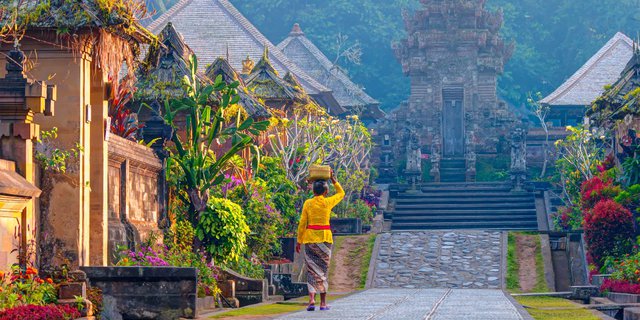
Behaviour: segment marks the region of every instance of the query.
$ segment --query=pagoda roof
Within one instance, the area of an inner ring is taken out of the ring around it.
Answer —
[[[254,61],[259,60],[266,46],[269,50],[269,58],[275,69],[282,74],[289,72],[295,74],[306,91],[316,100],[323,101],[326,108],[332,108],[338,105],[330,89],[321,84],[307,74],[292,62],[281,52],[227,0],[181,0],[169,10],[148,25],[149,30],[155,33],[159,32],[168,22],[172,22],[176,28],[184,37],[196,54],[202,66],[213,63],[217,57],[225,56],[232,67],[236,70],[242,70],[242,61],[248,56]]]
[[[210,79],[215,81],[218,76],[222,76],[223,81],[228,84],[235,82],[239,82],[238,93],[240,97],[240,101],[239,103],[249,115],[249,116],[259,118],[267,118],[271,117],[271,113],[248,91],[243,80],[231,66],[225,58],[218,58],[209,66],[205,72],[205,75]]]
[[[592,57],[574,74],[551,94],[539,101],[550,106],[557,105],[588,106],[605,91],[604,87],[613,83],[619,79],[621,73],[633,55],[633,40],[622,33],[618,32]]]
[[[301,68],[308,74],[313,76],[316,80],[332,90],[336,99],[341,107],[349,111],[354,111],[358,108],[364,108],[364,114],[378,118],[385,115],[379,108],[380,103],[368,95],[361,87],[354,83],[344,71],[332,63],[320,49],[307,38],[298,24],[295,24],[292,29],[288,37],[281,42],[277,47],[292,61]]]
[[[189,59],[194,53],[170,22],[160,33],[158,37],[160,45],[150,47],[144,62],[138,70],[138,90],[137,94],[142,100],[149,101],[161,100],[168,96],[173,97],[179,97],[185,94],[182,85],[182,79],[186,76],[190,76]],[[198,76],[199,80],[204,82],[209,81],[203,74],[199,73]]]
[[[300,88],[296,88],[291,83],[284,80],[274,68],[269,58],[268,49],[265,48],[264,54],[258,63],[254,67],[249,75],[245,77],[246,84],[249,90],[258,97],[265,99],[282,100],[290,100],[301,101],[305,100],[305,93]]]

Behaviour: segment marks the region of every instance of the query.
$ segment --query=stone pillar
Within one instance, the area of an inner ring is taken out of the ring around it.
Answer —
[[[108,144],[106,140],[108,109],[108,102],[106,99],[105,84],[107,80],[98,69],[92,78],[91,85],[91,93],[90,97],[91,111],[90,128],[91,144],[90,157],[91,155],[90,188],[91,193],[90,198],[91,203],[90,208],[90,232],[89,236],[90,246],[90,265],[95,266],[106,266],[108,262],[108,181],[107,177],[108,169]]]

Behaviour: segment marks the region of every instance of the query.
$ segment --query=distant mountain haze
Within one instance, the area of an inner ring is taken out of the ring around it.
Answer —
[[[528,92],[541,92],[545,95],[551,92],[569,77],[619,30],[635,39],[640,29],[640,0],[487,0],[487,7],[493,10],[502,7],[505,22],[502,33],[506,39],[516,41],[516,50],[499,82],[499,95],[513,105],[520,106],[526,102]],[[362,60],[360,66],[340,59],[339,66],[346,70],[354,81],[364,87],[368,94],[382,103],[382,108],[386,110],[392,109],[409,96],[409,79],[404,76],[391,48],[391,41],[404,37],[404,27],[400,8],[414,8],[420,5],[419,0],[329,0],[323,1],[301,0],[230,0],[259,30],[273,42],[277,43],[286,38],[294,23],[299,23],[308,38],[312,41],[332,60],[337,56],[336,41],[339,34],[348,36],[347,45],[359,42],[362,49]],[[169,9],[180,0],[146,0],[149,8],[157,16]]]

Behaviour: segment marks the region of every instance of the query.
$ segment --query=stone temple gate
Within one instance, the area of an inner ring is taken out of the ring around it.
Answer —
[[[413,13],[403,13],[408,38],[396,43],[393,47],[405,73],[411,80],[411,94],[408,100],[392,113],[382,122],[377,131],[380,146],[381,178],[396,176],[398,166],[403,166],[405,175],[420,177],[423,169],[419,164],[427,159],[431,167],[430,173],[435,181],[474,181],[476,156],[494,156],[500,152],[515,118],[504,102],[499,100],[496,93],[497,79],[513,50],[513,46],[505,43],[499,34],[503,20],[501,11],[491,12],[486,9],[483,0],[421,0],[422,6]]]

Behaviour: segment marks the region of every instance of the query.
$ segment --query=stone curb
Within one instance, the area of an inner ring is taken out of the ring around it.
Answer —
[[[367,276],[367,280],[365,286],[365,290],[373,288],[374,284],[374,279],[377,266],[378,251],[380,246],[381,238],[384,233],[377,234],[373,249],[372,250],[371,258],[369,264],[369,268]]]
[[[523,320],[534,320],[534,319],[519,302],[512,297],[507,291],[503,290],[503,293],[516,309],[518,313],[519,313]]]

